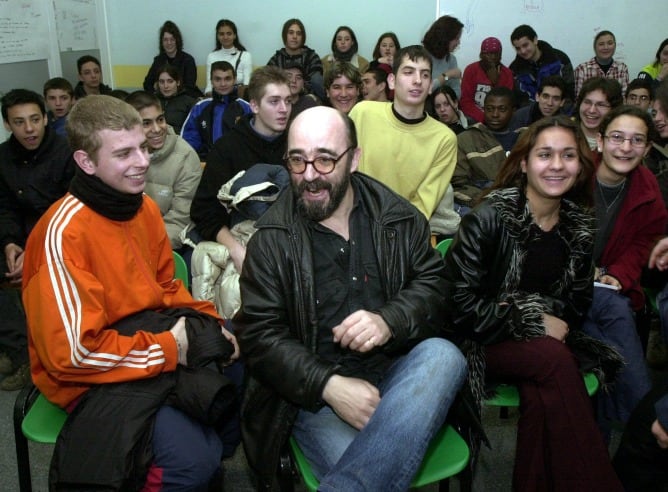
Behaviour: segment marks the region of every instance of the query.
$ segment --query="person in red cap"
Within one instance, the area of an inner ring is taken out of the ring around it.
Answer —
[[[481,43],[480,61],[472,63],[465,68],[462,79],[462,85],[460,103],[461,110],[468,116],[479,122],[484,122],[483,106],[486,94],[494,87],[502,87],[513,88],[513,75],[509,68],[501,64],[502,46],[500,40],[494,37],[488,37]]]

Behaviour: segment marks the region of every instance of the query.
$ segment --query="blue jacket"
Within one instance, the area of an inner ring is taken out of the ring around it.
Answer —
[[[214,143],[227,131],[232,128],[240,117],[251,112],[249,103],[240,98],[236,98],[236,90],[229,95],[221,96],[214,92],[212,97],[201,100],[192,108],[181,130],[181,137],[187,141],[199,155],[201,159],[205,160]]]
[[[514,60],[509,67],[513,73],[515,81],[515,90],[520,99],[517,101],[521,107],[527,104],[529,100],[535,100],[537,91],[542,79],[551,75],[559,75],[565,80],[567,87],[565,98],[573,100],[575,96],[574,93],[574,74],[572,65],[568,56],[563,52],[554,48],[546,42],[538,40],[538,47],[541,52],[541,58],[536,62],[526,60],[518,56]]]

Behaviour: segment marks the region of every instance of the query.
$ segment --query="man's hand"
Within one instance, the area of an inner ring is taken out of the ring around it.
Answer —
[[[378,389],[368,382],[361,379],[341,376],[339,375],[332,375],[324,387],[322,398],[335,411],[338,416],[356,429],[360,430],[366,425],[373,414],[380,401],[380,395]]]
[[[544,313],[543,316],[543,322],[545,326],[547,335],[556,339],[563,342],[568,334],[569,330],[568,324],[561,319],[551,315]]]
[[[654,268],[655,267],[662,271],[666,270],[668,267],[668,237],[659,241],[655,246],[652,251],[650,255],[649,262],[649,268]]]
[[[246,252],[246,248],[233,236],[228,228],[224,226],[218,232],[216,236],[216,241],[225,246],[228,250],[231,258],[238,273],[240,274],[242,270],[242,267]]]
[[[227,363],[230,364],[236,360],[237,360],[240,354],[240,350],[235,335],[234,335],[222,326],[221,325],[221,330],[223,335],[227,340],[233,344],[234,348],[234,354],[230,357],[230,361]]]
[[[621,290],[622,286],[618,279],[610,275],[606,274],[601,276],[600,277],[598,281],[599,282],[603,284],[614,286],[617,290]]]
[[[21,283],[24,257],[24,251],[21,247],[14,243],[10,243],[5,246],[5,254],[7,265],[7,273],[4,275],[13,283]]]
[[[178,363],[184,366],[187,366],[187,354],[189,345],[188,342],[186,327],[186,317],[180,317],[174,326],[169,330],[173,335],[177,345]]]
[[[378,346],[384,345],[391,338],[391,332],[387,324],[380,315],[364,310],[359,310],[350,314],[338,325],[333,328],[333,339],[334,343],[339,343],[342,347],[361,352],[367,352]]]
[[[668,449],[668,434],[661,424],[656,419],[651,426],[651,430],[657,441],[657,444],[663,449]]]

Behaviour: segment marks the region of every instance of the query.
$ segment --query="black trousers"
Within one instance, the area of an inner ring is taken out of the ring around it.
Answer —
[[[3,281],[0,287],[0,352],[5,352],[11,359],[15,367],[28,362],[27,339],[27,331],[25,315],[21,298],[21,288],[20,284],[10,284]],[[0,249],[0,280],[4,280],[7,269],[7,265],[4,250]]]
[[[657,401],[668,393],[668,380],[649,392],[640,402],[632,414],[627,424],[619,447],[613,461],[615,469],[627,492],[668,492],[668,450],[659,447],[651,431],[651,426],[656,418],[654,405]]]

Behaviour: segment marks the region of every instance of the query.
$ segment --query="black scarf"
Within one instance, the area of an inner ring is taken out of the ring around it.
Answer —
[[[333,51],[333,54],[335,61],[340,62],[350,62],[352,58],[356,53],[357,51],[352,47],[346,52],[342,52],[338,50],[339,49],[335,47]]]
[[[126,221],[132,219],[137,213],[143,202],[143,193],[133,194],[122,193],[114,189],[106,184],[96,176],[87,174],[77,167],[74,177],[71,182],[69,192],[99,214],[109,219],[119,221]]]

